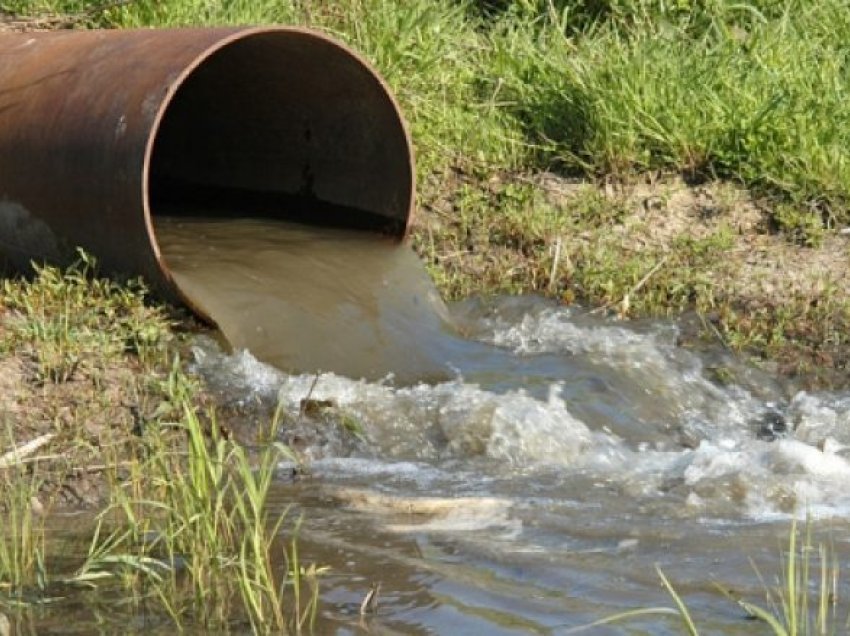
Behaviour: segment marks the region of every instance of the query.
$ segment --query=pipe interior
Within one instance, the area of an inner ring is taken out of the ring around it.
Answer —
[[[154,223],[158,214],[205,214],[276,217],[305,222],[374,229],[400,236],[404,234],[411,208],[413,184],[410,147],[399,113],[381,82],[359,59],[341,47],[315,34],[293,31],[254,33],[229,43],[200,62],[179,87],[165,111],[154,140],[148,181],[149,204]]]

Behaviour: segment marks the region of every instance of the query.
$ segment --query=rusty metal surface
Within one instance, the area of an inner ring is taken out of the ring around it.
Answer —
[[[83,31],[14,34],[0,32],[0,252],[20,266],[32,259],[63,263],[78,245],[94,253],[108,270],[143,275],[168,295],[182,298],[161,258],[155,238],[157,205],[180,206],[183,199],[233,200],[233,214],[239,214],[240,193],[265,199],[273,209],[287,204],[337,206],[337,215],[372,215],[389,220],[397,236],[405,235],[413,205],[414,181],[411,143],[398,107],[383,82],[359,56],[326,36],[296,28],[274,28]]]

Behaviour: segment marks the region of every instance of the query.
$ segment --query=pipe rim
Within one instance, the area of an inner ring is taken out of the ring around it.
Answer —
[[[235,30],[223,29],[221,38],[194,57],[171,82],[158,106],[147,136],[143,158],[141,188],[144,222],[151,250],[160,271],[171,288],[176,290],[183,302],[197,315],[212,320],[207,314],[180,289],[173,277],[158,244],[150,201],[150,175],[155,143],[159,134],[161,125],[173,101],[189,77],[213,55],[236,42],[258,35],[279,33],[304,35],[338,49],[358,63],[378,83],[390,105],[400,126],[407,152],[410,181],[410,193],[407,213],[403,231],[397,240],[402,241],[407,240],[415,211],[416,176],[414,148],[408,124],[403,115],[399,104],[390,87],[374,66],[361,54],[339,40],[319,31],[303,27],[285,26],[246,27]]]

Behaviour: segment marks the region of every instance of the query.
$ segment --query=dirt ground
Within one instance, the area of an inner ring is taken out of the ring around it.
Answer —
[[[626,218],[609,228],[620,236],[623,248],[631,250],[654,249],[664,252],[672,250],[673,242],[685,234],[699,240],[715,235],[723,228],[731,228],[734,246],[726,251],[728,270],[707,273],[717,286],[726,288],[744,304],[784,304],[802,296],[815,299],[831,286],[838,295],[850,298],[850,228],[841,228],[825,233],[822,245],[815,247],[794,244],[771,227],[769,202],[755,198],[745,189],[727,182],[710,182],[699,185],[689,185],[680,177],[667,176],[654,178],[646,176],[628,185],[602,186],[607,197],[619,200],[627,211]],[[583,181],[569,181],[554,175],[541,175],[536,181],[555,203],[569,207],[570,200],[589,188],[600,187]],[[736,274],[729,279],[729,270]]]

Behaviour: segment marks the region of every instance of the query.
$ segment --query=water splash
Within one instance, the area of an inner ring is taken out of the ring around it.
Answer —
[[[330,373],[317,376],[278,374],[245,353],[228,357],[208,347],[198,351],[197,369],[218,386],[250,387],[271,404],[280,401],[293,416],[307,393],[361,422],[367,442],[345,451],[348,456],[424,463],[438,470],[463,472],[465,480],[440,482],[449,492],[465,493],[472,478],[489,494],[500,495],[522,491],[564,502],[588,500],[591,487],[596,505],[633,516],[640,508],[664,515],[725,518],[771,519],[795,514],[850,515],[850,500],[842,485],[850,473],[845,447],[850,443],[850,397],[839,395],[800,393],[788,401],[769,379],[761,386],[722,385],[711,377],[705,355],[677,347],[677,329],[670,323],[640,324],[632,327],[534,299],[511,299],[478,308],[478,319],[468,305],[453,308],[463,328],[488,347],[475,350],[472,361],[458,360],[458,376],[452,381],[403,387],[351,379]],[[767,416],[781,418],[782,426],[769,436],[763,434]]]

